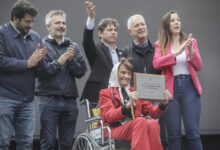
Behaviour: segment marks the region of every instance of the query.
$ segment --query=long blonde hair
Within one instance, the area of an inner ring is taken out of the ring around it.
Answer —
[[[165,50],[165,47],[173,40],[172,38],[172,34],[170,30],[170,24],[171,14],[176,14],[178,15],[176,11],[170,11],[168,12],[162,17],[160,29],[158,36],[158,43],[160,50],[164,56],[165,55],[167,54]],[[180,43],[184,40],[186,39],[185,32],[184,34],[183,30],[181,26],[180,35]]]

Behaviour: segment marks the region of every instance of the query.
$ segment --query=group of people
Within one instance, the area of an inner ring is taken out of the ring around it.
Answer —
[[[198,49],[196,40],[191,34],[187,37],[182,29],[180,20],[176,11],[170,11],[163,16],[158,38],[155,44],[150,42],[146,23],[143,15],[134,15],[128,18],[127,24],[128,32],[133,37],[132,43],[121,50],[116,47],[119,24],[117,20],[112,18],[104,18],[97,24],[97,31],[100,41],[96,43],[93,38],[93,33],[95,25],[95,5],[90,2],[85,2],[85,6],[88,13],[87,21],[84,30],[82,43],[91,71],[82,93],[81,99],[89,99],[91,109],[99,105],[103,122],[111,128],[111,136],[116,139],[131,141],[131,150],[181,150],[181,117],[183,121],[189,150],[202,150],[200,135],[201,99],[202,90],[196,72],[202,70],[202,61]],[[66,30],[66,13],[61,10],[52,10],[45,16],[45,24],[48,31],[48,36],[42,39],[35,31],[31,30],[34,20],[38,13],[36,8],[29,2],[25,0],[18,0],[11,9],[11,21],[0,27],[0,150],[8,150],[10,146],[10,140],[14,129],[17,150],[31,150],[32,146],[35,124],[34,93],[38,99],[40,124],[40,138],[41,150],[55,150],[57,130],[58,127],[58,146],[60,150],[71,150],[78,114],[77,101],[78,93],[75,79],[80,78],[86,73],[87,67],[78,45],[65,36]],[[138,92],[133,89],[133,72],[165,75],[166,89],[164,93],[165,101],[154,105],[147,101],[140,101]],[[149,120],[141,116],[150,115],[153,119]],[[159,117],[159,123],[155,119]]]

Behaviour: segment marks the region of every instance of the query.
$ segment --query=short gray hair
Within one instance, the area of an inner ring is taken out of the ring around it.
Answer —
[[[135,14],[135,15],[130,16],[127,21],[127,28],[130,29],[131,29],[131,24],[134,19],[138,18],[142,18],[144,21],[145,23],[145,20],[143,16],[139,14]]]
[[[51,20],[53,16],[59,15],[64,17],[66,21],[66,13],[64,11],[60,10],[52,10],[46,15],[45,20],[45,24],[47,25],[51,23]]]

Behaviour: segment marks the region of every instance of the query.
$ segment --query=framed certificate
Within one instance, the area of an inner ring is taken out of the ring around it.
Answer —
[[[165,87],[165,76],[163,75],[146,74],[142,73],[134,73],[134,88],[139,94],[139,98],[142,100],[160,101],[164,101],[165,99],[164,95]]]

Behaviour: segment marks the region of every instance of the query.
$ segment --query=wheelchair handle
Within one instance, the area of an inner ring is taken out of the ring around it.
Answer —
[[[84,121],[87,123],[90,123],[98,121],[102,120],[101,119],[101,117],[99,116],[94,116]]]
[[[89,104],[88,99],[84,99],[80,101],[80,105],[86,105],[88,102]]]

